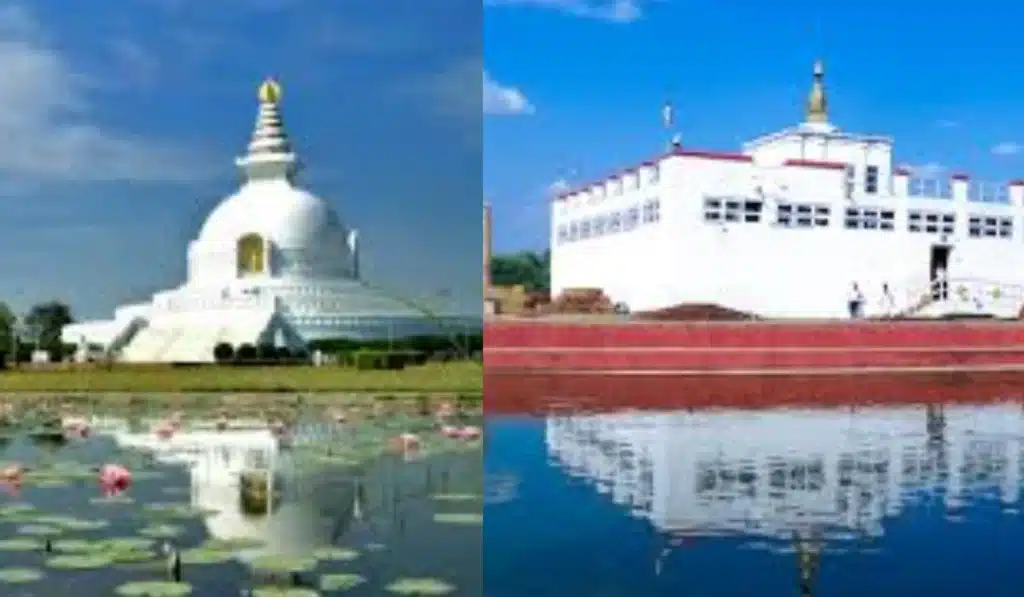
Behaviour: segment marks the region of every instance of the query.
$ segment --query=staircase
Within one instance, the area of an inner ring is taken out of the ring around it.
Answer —
[[[149,326],[140,329],[121,351],[119,361],[134,363],[156,362],[165,361],[162,357],[165,351],[183,334],[184,330],[179,326],[171,326],[155,325],[151,322]]]
[[[170,362],[188,363],[214,362],[213,349],[219,342],[224,328],[214,327],[205,327],[197,325],[188,327],[187,333],[182,334],[166,348],[162,356],[162,360]]]
[[[912,294],[907,306],[895,315],[899,317],[922,318],[940,318],[954,316],[985,316],[1003,319],[1018,319],[1024,304],[1024,286],[977,278],[951,278],[945,282],[931,281]]]

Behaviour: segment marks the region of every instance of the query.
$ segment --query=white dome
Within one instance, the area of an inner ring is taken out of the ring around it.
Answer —
[[[348,233],[337,214],[325,201],[306,191],[293,186],[285,179],[248,182],[236,193],[228,197],[215,208],[204,223],[199,234],[198,241],[205,243],[233,243],[246,234],[255,233],[279,248],[294,249],[321,249],[327,246],[337,247]]]

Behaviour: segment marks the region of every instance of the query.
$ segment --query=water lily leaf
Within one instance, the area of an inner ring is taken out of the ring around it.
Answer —
[[[64,531],[61,528],[54,526],[40,524],[20,525],[16,530],[16,534],[20,535],[37,536],[55,536],[60,534]]]
[[[23,503],[11,503],[13,504],[8,504],[0,508],[0,517],[6,517],[8,516],[34,512],[36,509],[34,505]]]
[[[104,520],[85,520],[72,517],[60,516],[39,516],[34,519],[38,525],[51,526],[73,531],[80,531],[97,530],[102,529],[108,526],[108,522]]]
[[[0,583],[7,583],[9,584],[34,582],[43,578],[43,572],[37,569],[27,568],[5,568],[0,570]]]
[[[118,538],[110,538],[99,542],[104,548],[113,551],[144,551],[150,549],[155,543],[155,539],[144,537],[122,537]]]
[[[266,556],[253,559],[249,564],[252,569],[256,571],[267,572],[290,573],[306,572],[315,568],[317,564],[317,559],[310,557]]]
[[[163,524],[159,524],[157,525],[153,525],[142,528],[139,532],[142,536],[160,539],[167,539],[177,537],[184,530],[179,526]]]
[[[482,514],[478,513],[437,513],[434,517],[435,523],[450,524],[477,525],[482,524],[483,520]]]
[[[313,557],[320,561],[350,561],[359,557],[358,551],[351,549],[329,547],[316,549],[313,553]]]
[[[53,549],[60,552],[69,553],[81,553],[93,551],[102,548],[105,543],[81,539],[67,539],[65,540],[59,540],[53,543]]]
[[[386,586],[385,589],[390,592],[401,595],[420,596],[424,597],[444,595],[448,594],[454,591],[455,587],[439,579],[423,578],[405,578],[396,581]]]
[[[144,509],[147,514],[154,517],[179,518],[183,519],[199,517],[216,514],[216,510],[199,509],[194,507],[189,504],[173,503],[151,503],[144,505]]]
[[[66,487],[70,484],[67,480],[53,478],[51,479],[28,480],[33,487],[40,488],[61,488]]]
[[[254,588],[252,592],[252,597],[319,597],[320,595],[316,590],[299,587],[286,587],[269,585]]]
[[[131,582],[121,585],[115,590],[115,594],[121,597],[184,597],[191,594],[192,588],[190,584],[181,582],[157,581],[141,581],[137,582]]]
[[[337,573],[335,574],[326,574],[320,577],[319,585],[321,590],[329,592],[334,591],[343,591],[351,589],[366,582],[365,578],[357,574],[343,573]]]
[[[216,549],[202,548],[203,547],[187,550],[181,553],[181,560],[183,564],[217,564],[226,562],[232,560],[236,554],[232,551]]]
[[[479,494],[465,493],[453,493],[449,494],[436,494],[431,498],[438,501],[478,501],[483,499],[483,496]]]
[[[104,568],[112,564],[113,560],[109,554],[99,553],[90,553],[86,554],[74,554],[60,555],[53,557],[46,561],[47,566],[54,568],[61,569],[80,570]]]
[[[42,548],[42,543],[40,540],[27,538],[0,539],[0,551],[35,551]]]
[[[241,538],[226,539],[212,538],[206,541],[202,546],[205,549],[227,551],[240,551],[250,549],[257,549],[265,546],[266,542],[260,539],[243,537]]]
[[[385,545],[380,543],[369,543],[364,546],[364,548],[369,551],[381,551],[387,548]]]
[[[113,562],[118,563],[137,563],[151,561],[157,556],[154,552],[146,550],[113,550],[109,555]]]
[[[90,503],[97,505],[125,505],[134,503],[134,499],[132,497],[121,494],[117,495],[103,496],[90,498]]]

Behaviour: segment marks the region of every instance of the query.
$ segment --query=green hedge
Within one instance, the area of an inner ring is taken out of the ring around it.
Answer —
[[[339,365],[353,367],[359,370],[401,370],[408,366],[421,365],[426,362],[426,354],[418,351],[387,351],[363,349],[344,353],[339,357]]]
[[[342,338],[334,339],[323,339],[310,342],[309,351],[319,350],[326,354],[336,355],[349,354],[363,350],[382,352],[399,352],[410,351],[423,353],[429,355],[446,352],[452,352],[466,348],[470,354],[482,350],[483,344],[483,334],[479,334],[447,336],[443,335],[410,337],[392,340],[361,341]]]

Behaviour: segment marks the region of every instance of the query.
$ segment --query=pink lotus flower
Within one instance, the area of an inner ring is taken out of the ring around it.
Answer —
[[[456,439],[461,437],[461,428],[449,425],[445,425],[440,428],[440,432],[444,437],[449,438]]]
[[[482,434],[481,428],[474,426],[466,426],[459,429],[459,438],[466,440],[476,440],[480,438]]]
[[[106,496],[116,495],[126,490],[130,487],[132,480],[132,475],[128,469],[118,464],[106,464],[99,468],[99,481],[101,489]]]

